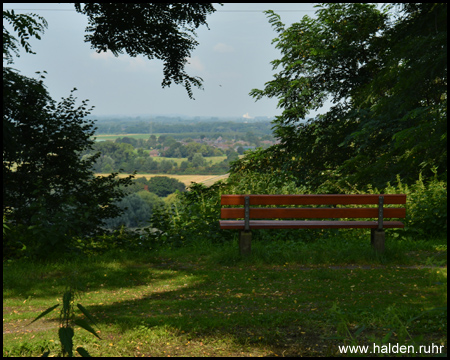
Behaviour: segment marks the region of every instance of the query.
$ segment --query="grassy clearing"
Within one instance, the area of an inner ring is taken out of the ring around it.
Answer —
[[[30,321],[42,311],[59,301],[71,275],[85,291],[80,301],[97,320],[101,340],[79,329],[75,329],[75,346],[82,346],[95,356],[339,356],[338,345],[400,344],[443,345],[447,346],[447,322],[446,318],[447,286],[446,251],[445,241],[391,243],[383,257],[375,254],[367,243],[361,244],[349,238],[336,244],[333,240],[306,244],[255,242],[252,255],[245,259],[239,258],[236,239],[222,245],[212,245],[207,240],[181,249],[134,253],[111,253],[86,259],[60,260],[54,263],[7,262],[3,264],[3,332],[3,356],[37,356],[49,347],[55,354],[59,343],[57,333],[58,312],[31,325]]]

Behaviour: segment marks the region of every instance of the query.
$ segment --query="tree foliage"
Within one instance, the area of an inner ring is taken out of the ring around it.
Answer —
[[[177,191],[183,192],[186,188],[184,184],[175,178],[171,178],[166,176],[155,176],[157,177],[152,177],[147,181],[148,187],[148,191],[152,192],[161,197],[164,197],[168,195]]]
[[[20,228],[21,243],[27,242],[23,234],[27,231],[31,231],[29,247],[42,254],[65,248],[70,237],[92,233],[102,224],[105,218],[117,216],[121,211],[113,202],[124,195],[120,185],[128,185],[132,179],[117,179],[117,173],[104,177],[94,177],[92,170],[92,166],[99,154],[82,160],[81,152],[92,148],[94,129],[93,121],[85,119],[92,109],[88,107],[86,100],[78,107],[73,93],[58,103],[51,98],[43,83],[43,76],[38,80],[21,75],[17,70],[3,66],[3,127],[4,131],[3,152],[3,214],[7,213],[7,218]],[[4,11],[4,18],[11,22],[16,30],[27,53],[33,53],[27,41],[30,35],[36,36],[42,29],[33,17]],[[3,46],[4,58],[9,64],[13,63],[13,53],[17,51],[16,40],[7,32],[8,43]],[[7,238],[6,247],[14,247],[18,239]]]
[[[207,25],[205,16],[216,11],[211,3],[178,3],[174,4],[162,2],[160,3],[95,3],[75,4],[76,11],[88,15],[89,25],[86,29],[85,41],[90,42],[92,47],[100,52],[109,50],[116,56],[124,52],[133,57],[143,55],[150,59],[159,59],[164,61],[164,78],[162,82],[162,87],[170,86],[172,82],[184,85],[191,99],[193,95],[192,86],[200,88],[202,83],[202,78],[189,76],[184,69],[193,49],[198,45],[195,30],[201,25]]]
[[[264,96],[279,98],[278,106],[284,111],[274,121],[274,132],[281,143],[261,153],[249,155],[234,165],[233,172],[250,167],[257,168],[262,155],[264,163],[270,158],[269,169],[291,172],[301,184],[317,186],[331,179],[363,186],[370,184],[381,187],[394,180],[398,173],[405,182],[414,182],[422,171],[423,176],[433,176],[432,169],[437,168],[440,175],[446,174],[447,153],[446,149],[447,131],[446,119],[447,111],[447,4],[416,3],[385,6],[381,11],[375,5],[352,3],[329,3],[318,5],[317,18],[303,17],[301,21],[286,28],[278,15],[271,11],[267,12],[269,21],[279,36],[272,41],[282,54],[281,59],[272,61],[273,69],[280,69],[262,90],[253,89],[250,94],[258,100]],[[302,121],[310,112],[319,110],[327,99],[333,102],[331,109],[314,119]]]
[[[116,228],[121,226],[125,226],[129,228],[134,228],[145,225],[150,219],[154,207],[163,205],[163,201],[159,199],[156,195],[145,191],[145,195],[144,191],[140,193],[133,193],[126,196],[117,202],[117,206],[123,211],[120,216],[106,220],[106,226],[109,228]]]
[[[14,30],[19,38],[19,40],[10,33],[3,24],[3,60],[7,62],[8,65],[13,63],[13,55],[20,57],[18,43],[19,41],[22,48],[28,53],[34,54],[28,41],[31,36],[40,39],[40,33],[43,33],[48,24],[45,19],[38,15],[34,14],[17,14],[12,10],[3,10],[3,19],[7,22],[12,25]]]
[[[75,106],[76,99],[72,94],[57,104],[50,98],[43,85],[35,80],[20,75],[9,69],[3,69],[3,93],[7,100],[4,104],[4,115],[3,119],[11,130],[9,139],[3,143],[3,209],[8,211],[8,219],[28,226],[40,224],[44,226],[61,221],[71,225],[64,231],[73,234],[85,234],[93,231],[107,218],[117,216],[120,212],[119,208],[113,205],[113,201],[122,196],[123,192],[118,185],[128,185],[130,179],[117,179],[117,173],[104,177],[95,177],[91,169],[98,155],[82,159],[79,153],[92,147],[93,123],[85,119],[89,112],[84,101],[80,107]]]

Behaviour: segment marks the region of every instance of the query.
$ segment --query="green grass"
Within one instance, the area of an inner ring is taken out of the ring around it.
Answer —
[[[59,302],[71,276],[84,291],[80,301],[96,319],[101,340],[81,329],[75,329],[75,346],[82,346],[95,356],[339,356],[338,345],[394,344],[439,345],[447,345],[447,326],[446,313],[447,291],[446,247],[444,240],[432,242],[389,241],[385,255],[377,255],[368,244],[346,237],[311,243],[254,242],[251,256],[243,259],[238,254],[236,238],[222,245],[214,245],[206,241],[180,249],[164,249],[147,253],[112,252],[86,259],[77,258],[49,263],[37,263],[22,261],[3,262],[3,356],[38,356],[48,347],[55,355],[59,344],[57,333],[59,313],[56,309],[53,314],[30,325],[31,320],[48,307]]]

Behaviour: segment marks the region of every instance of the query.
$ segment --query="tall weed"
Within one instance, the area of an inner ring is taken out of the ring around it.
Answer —
[[[80,327],[91,333],[99,339],[101,338],[85,319],[75,317],[75,308],[74,303],[75,299],[80,293],[76,284],[77,273],[76,272],[72,274],[71,281],[72,284],[67,288],[63,295],[62,307],[60,311],[60,316],[58,334],[60,340],[61,348],[58,356],[65,357],[74,357],[74,344],[73,342],[75,325]],[[33,320],[30,324],[53,312],[61,304],[56,304],[45,310]],[[81,313],[95,325],[95,321],[89,311],[85,307],[78,303],[77,306]],[[76,348],[76,352],[83,357],[91,357],[87,350],[80,346]],[[49,357],[50,350],[48,350],[41,356],[46,357]]]

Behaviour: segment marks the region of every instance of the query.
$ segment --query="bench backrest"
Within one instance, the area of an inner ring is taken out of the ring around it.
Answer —
[[[221,205],[244,205],[244,208],[221,208],[221,219],[243,218],[247,221],[250,219],[273,219],[302,218],[309,219],[330,218],[334,219],[341,218],[378,218],[380,229],[382,225],[383,218],[404,218],[407,210],[403,207],[395,207],[383,208],[387,204],[406,204],[406,194],[356,194],[354,195],[338,194],[336,195],[222,195],[221,200]],[[365,207],[329,207],[285,208],[272,208],[252,207],[250,206],[270,205],[372,205],[373,203],[379,207],[363,208]]]

